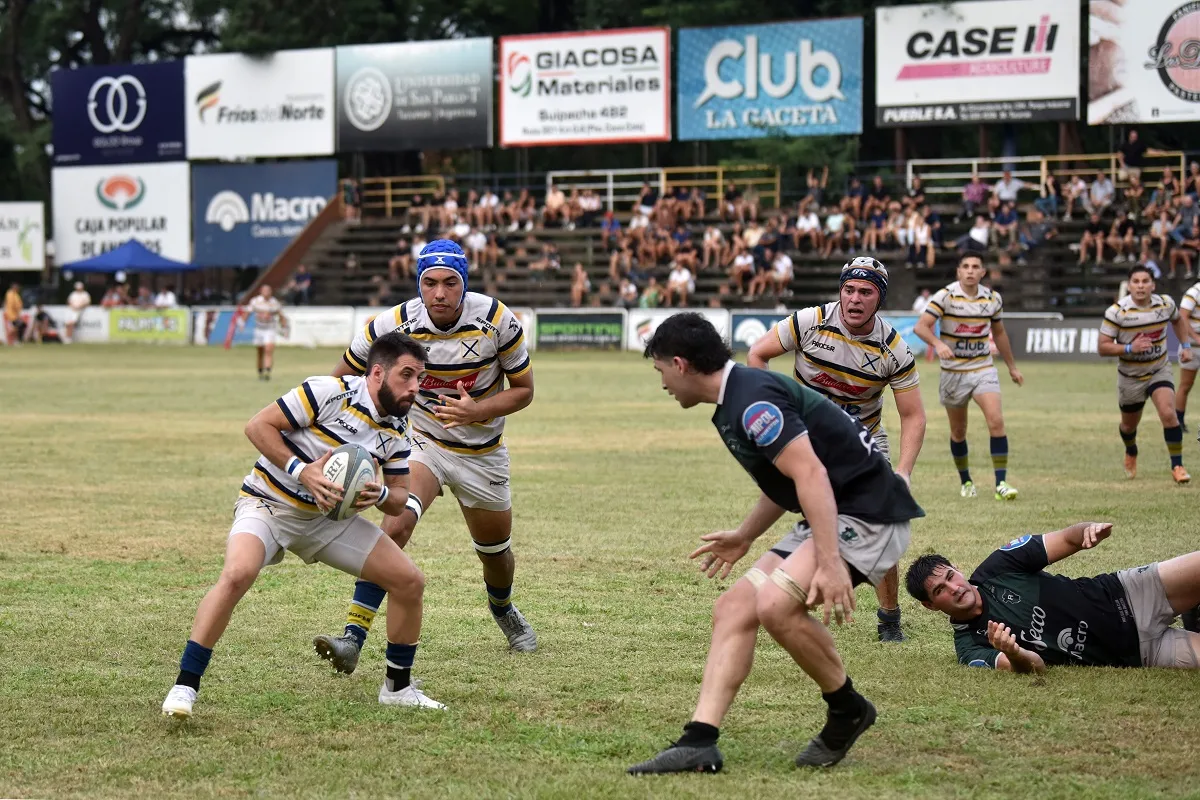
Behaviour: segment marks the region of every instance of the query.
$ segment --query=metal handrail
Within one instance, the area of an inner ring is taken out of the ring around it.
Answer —
[[[637,199],[643,183],[649,183],[664,195],[672,189],[681,186],[701,189],[710,197],[719,197],[728,180],[732,180],[744,186],[755,188],[764,202],[769,200],[772,207],[778,207],[781,195],[781,176],[778,166],[762,165],[730,165],[629,169],[591,170],[555,170],[546,173],[546,190],[555,185],[596,191],[603,196],[607,210],[617,210],[618,204],[631,204]]]
[[[384,216],[391,217],[410,206],[412,198],[417,195],[423,195],[427,198],[435,194],[445,194],[445,178],[440,175],[418,175],[377,178],[365,178],[360,183],[361,209],[366,210],[383,210]]]
[[[963,184],[977,174],[987,183],[1001,178],[1005,170],[1009,170],[1014,177],[1031,183],[1036,182],[1035,189],[1039,191],[1044,181],[1052,172],[1060,177],[1091,176],[1099,172],[1107,174],[1117,188],[1127,187],[1129,182],[1116,153],[1029,156],[1006,156],[966,159],[912,159],[906,163],[906,186],[911,188],[913,177],[921,176],[925,194],[960,194]],[[1167,151],[1159,154],[1146,156],[1146,165],[1142,170],[1141,185],[1149,187],[1152,179],[1160,179],[1166,168],[1176,169],[1176,177],[1181,179],[1185,176],[1186,154],[1179,151]]]

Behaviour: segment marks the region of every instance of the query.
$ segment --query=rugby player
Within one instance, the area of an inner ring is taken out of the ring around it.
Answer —
[[[421,627],[424,576],[399,546],[361,515],[339,522],[323,515],[342,499],[341,487],[325,479],[322,471],[333,449],[343,442],[363,445],[383,469],[384,483],[369,482],[354,505],[361,510],[376,506],[392,516],[404,509],[408,494],[408,411],[416,396],[425,356],[422,346],[399,332],[376,338],[365,358],[365,377],[313,377],[257,413],[246,426],[246,435],[262,455],[242,484],[220,578],[199,605],[181,660],[178,678],[162,704],[163,715],[190,718],[203,674],[236,606],[264,567],[279,563],[288,549],[308,563],[319,561],[387,588],[389,603],[387,617],[386,677],[378,698],[382,704],[444,709],[409,682]]]
[[[717,330],[698,313],[681,313],[666,319],[656,330],[644,350],[661,376],[663,388],[686,409],[704,403],[717,405],[712,420],[725,446],[761,489],[760,497],[737,530],[707,534],[693,554],[710,577],[726,577],[755,541],[787,512],[804,514],[804,519],[715,602],[713,634],[697,706],[679,741],[653,758],[629,768],[631,774],[719,770],[724,762],[717,745],[720,725],[738,690],[750,673],[758,630],[761,625],[817,684],[828,707],[826,726],[795,759],[797,766],[830,766],[840,761],[876,717],[876,708],[854,688],[827,628],[831,615],[839,625],[852,619],[855,583],[879,583],[908,547],[911,520],[924,514],[862,423],[818,393],[776,372],[737,365]],[[807,612],[824,605],[824,625]]]
[[[1130,270],[1128,280],[1129,293],[1106,310],[1100,330],[1098,352],[1102,356],[1118,356],[1118,400],[1121,416],[1118,430],[1125,446],[1124,471],[1129,480],[1136,477],[1138,450],[1136,440],[1137,429],[1147,398],[1152,402],[1161,422],[1169,456],[1173,480],[1180,485],[1189,483],[1190,477],[1182,463],[1182,429],[1177,415],[1173,378],[1167,351],[1167,326],[1173,323],[1180,343],[1179,361],[1184,368],[1192,360],[1191,345],[1192,329],[1170,296],[1156,294],[1154,279],[1146,266],[1137,265]]]
[[[753,345],[747,358],[750,366],[766,369],[771,358],[795,351],[794,377],[841,407],[864,424],[886,459],[890,456],[889,440],[881,422],[884,387],[891,386],[901,424],[899,461],[894,471],[908,482],[925,434],[926,420],[918,385],[919,378],[912,352],[892,326],[878,314],[886,301],[889,274],[882,263],[871,257],[857,257],[845,265],[841,271],[839,301],[796,311]],[[899,642],[905,639],[901,629],[898,571],[893,567],[876,588],[879,607],[877,611],[877,630],[880,641]]]
[[[1045,535],[1023,535],[992,553],[968,578],[943,555],[922,555],[907,569],[907,591],[927,608],[948,614],[954,630],[955,650],[960,663],[970,666],[1017,672],[1043,672],[1048,665],[1200,668],[1200,634],[1196,633],[1195,609],[1200,600],[1200,551],[1165,561],[1093,577],[1069,578],[1045,572],[1046,567],[1108,539],[1113,527],[1111,523],[1083,522]],[[1187,614],[1187,629],[1171,628],[1176,615]]]
[[[1192,358],[1180,361],[1180,380],[1175,399],[1176,413],[1182,432],[1187,432],[1185,416],[1188,399],[1196,378],[1197,372],[1200,368],[1200,359],[1193,354]],[[1200,345],[1200,311],[1196,310],[1200,302],[1200,281],[1186,291],[1179,304],[1179,311],[1191,328],[1192,337],[1191,342]]]
[[[269,381],[273,362],[273,355],[276,343],[277,331],[282,327],[286,327],[287,321],[282,312],[282,302],[273,295],[273,288],[263,284],[258,295],[254,296],[247,305],[247,317],[243,317],[238,324],[239,330],[244,327],[246,319],[250,314],[255,318],[254,343],[256,351],[258,376],[260,380]]]
[[[956,276],[958,280],[935,293],[915,326],[915,332],[940,358],[939,398],[947,413],[950,430],[950,450],[961,481],[960,496],[973,498],[978,494],[969,472],[967,440],[968,404],[973,399],[982,411],[990,433],[990,450],[995,476],[995,500],[1015,500],[1019,492],[1006,481],[1009,447],[1002,411],[998,373],[993,363],[989,341],[993,337],[997,350],[1007,365],[1011,380],[1020,387],[1025,379],[1016,367],[1010,342],[1001,319],[1003,304],[1000,294],[980,284],[985,272],[981,257],[968,253],[961,257]],[[940,337],[933,332],[936,323],[940,323]]]
[[[410,494],[406,508],[383,519],[383,529],[403,548],[421,516],[447,486],[456,497],[482,566],[489,609],[513,651],[530,653],[536,649],[536,633],[512,601],[515,562],[511,547],[512,522],[509,455],[503,441],[504,418],[531,404],[535,381],[520,322],[498,299],[468,291],[468,263],[462,248],[448,240],[434,240],[422,249],[417,260],[418,297],[380,313],[357,335],[333,373],[341,377],[365,370],[367,352],[376,338],[392,330],[401,330],[426,347],[429,356],[413,408]],[[317,635],[314,648],[340,672],[352,672],[386,590],[365,578],[357,582],[342,636]]]

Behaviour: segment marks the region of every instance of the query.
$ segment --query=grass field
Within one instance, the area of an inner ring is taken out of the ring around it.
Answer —
[[[821,791],[837,797],[1144,797],[1200,794],[1200,764],[1194,713],[1200,674],[1156,670],[1054,669],[1043,680],[958,667],[947,623],[902,597],[908,645],[875,642],[873,592],[860,589],[857,621],[834,635],[856,684],[880,708],[880,720],[841,766],[818,774],[797,772],[790,760],[822,723],[824,706],[810,682],[764,634],[754,671],[721,732],[727,768],[721,775],[630,779],[622,771],[677,737],[693,706],[708,642],[711,604],[722,587],[699,576],[686,558],[701,533],[736,525],[757,494],[710,427],[708,410],[683,411],[661,391],[652,367],[633,354],[537,354],[535,404],[510,420],[518,571],[514,599],[539,631],[541,649],[530,657],[510,656],[486,609],[479,565],[453,503],[440,500],[422,520],[409,551],[427,574],[426,621],[416,670],[429,694],[451,706],[445,715],[380,707],[375,699],[382,676],[382,620],[354,676],[335,675],[310,652],[312,634],[340,630],[353,579],[292,557],[266,572],[245,599],[215,653],[192,722],[180,725],[158,716],[197,603],[218,574],[235,492],[253,457],[241,428],[249,416],[299,380],[332,367],[337,351],[281,351],[274,383],[257,383],[248,350],[76,346],[0,350],[0,433],[5,461],[0,502],[0,797],[187,796],[501,797],[784,796]],[[968,568],[1012,537],[1090,518],[1118,523],[1110,541],[1061,565],[1066,574],[1094,574],[1195,550],[1198,488],[1173,486],[1157,421],[1143,424],[1141,477],[1123,480],[1112,366],[1025,365],[1025,388],[1004,384],[1016,504],[960,500],[936,396],[936,371],[926,366],[923,391],[930,422],[913,489],[929,515],[916,523],[910,557],[935,547]],[[979,416],[969,437],[977,483],[988,485],[987,435]],[[1200,467],[1196,442],[1186,437],[1185,462]],[[772,544],[783,524],[757,544],[751,558]],[[889,429],[899,432],[889,400]]]

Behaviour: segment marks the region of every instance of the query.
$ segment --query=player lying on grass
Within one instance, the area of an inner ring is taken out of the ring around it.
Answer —
[[[823,396],[781,374],[735,364],[722,336],[698,313],[681,313],[668,318],[656,329],[644,352],[661,376],[663,388],[686,409],[703,403],[716,405],[712,420],[723,443],[760,489],[760,497],[737,530],[706,534],[703,545],[692,553],[709,575],[725,577],[755,541],[788,511],[805,515],[789,534],[756,561],[755,566],[716,601],[713,613],[713,635],[696,710],[675,745],[627,771],[633,774],[720,770],[724,761],[717,745],[719,727],[737,692],[750,673],[758,630],[764,627],[818,686],[828,707],[825,727],[795,759],[797,766],[831,766],[839,762],[876,717],[876,708],[856,691],[827,628],[831,614],[840,625],[852,617],[855,583],[879,583],[908,547],[911,520],[924,514],[862,423]],[[807,612],[824,605],[824,624]]]
[[[338,521],[324,515],[342,499],[341,487],[325,478],[322,470],[337,442],[326,431],[339,430],[340,436],[367,449],[384,471],[384,484],[370,483],[354,505],[360,511],[377,505],[385,514],[398,515],[408,499],[408,415],[425,363],[425,351],[418,343],[397,331],[378,337],[369,350],[365,377],[313,377],[262,410],[246,425],[246,435],[262,455],[242,484],[220,578],[199,605],[181,661],[179,675],[162,706],[163,715],[190,718],[201,678],[236,606],[264,567],[279,563],[288,549],[310,564],[316,560],[384,587],[388,595],[386,677],[379,694],[379,703],[440,709],[445,707],[425,696],[409,680],[421,627],[424,577],[408,556],[380,528],[359,515]]]
[[[1046,567],[1108,538],[1113,526],[1109,523],[1083,522],[1045,535],[1025,535],[994,551],[968,578],[941,554],[922,555],[907,569],[907,591],[927,608],[945,613],[951,618],[957,656],[961,664],[1018,672],[1043,672],[1048,665],[1200,668],[1200,636],[1197,632],[1195,610],[1200,601],[1200,552],[1113,573],[1074,579],[1044,572]],[[1186,630],[1171,627],[1176,615],[1184,614]]]

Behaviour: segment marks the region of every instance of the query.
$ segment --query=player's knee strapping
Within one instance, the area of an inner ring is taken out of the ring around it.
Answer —
[[[752,567],[745,575],[756,590],[761,589],[768,579],[767,574],[757,567]]]
[[[361,648],[365,641],[372,623],[385,596],[386,592],[382,587],[365,580],[358,580],[356,584],[353,598],[348,611],[345,629],[345,635],[355,638]]]
[[[950,448],[956,469],[959,473],[960,478],[960,482],[965,483],[971,480],[968,465],[968,446],[966,441],[957,442],[951,439],[950,444]]]
[[[1119,427],[1119,433],[1124,444],[1126,454],[1130,456],[1138,456],[1138,450],[1136,441],[1137,435],[1136,427],[1133,431],[1126,431]]]
[[[807,593],[782,567],[778,567],[771,573],[770,578],[772,582],[800,604],[802,608],[807,609]]]
[[[1164,437],[1170,458],[1171,467],[1182,466],[1182,429],[1179,425],[1173,427],[1164,429]]]
[[[1008,441],[1007,436],[990,437],[990,449],[995,475],[997,485],[1006,480],[1006,473],[1008,457]]]
[[[502,541],[497,543],[485,544],[473,540],[473,545],[478,554],[482,556],[495,557],[500,556],[509,551],[511,547],[511,536]]]

